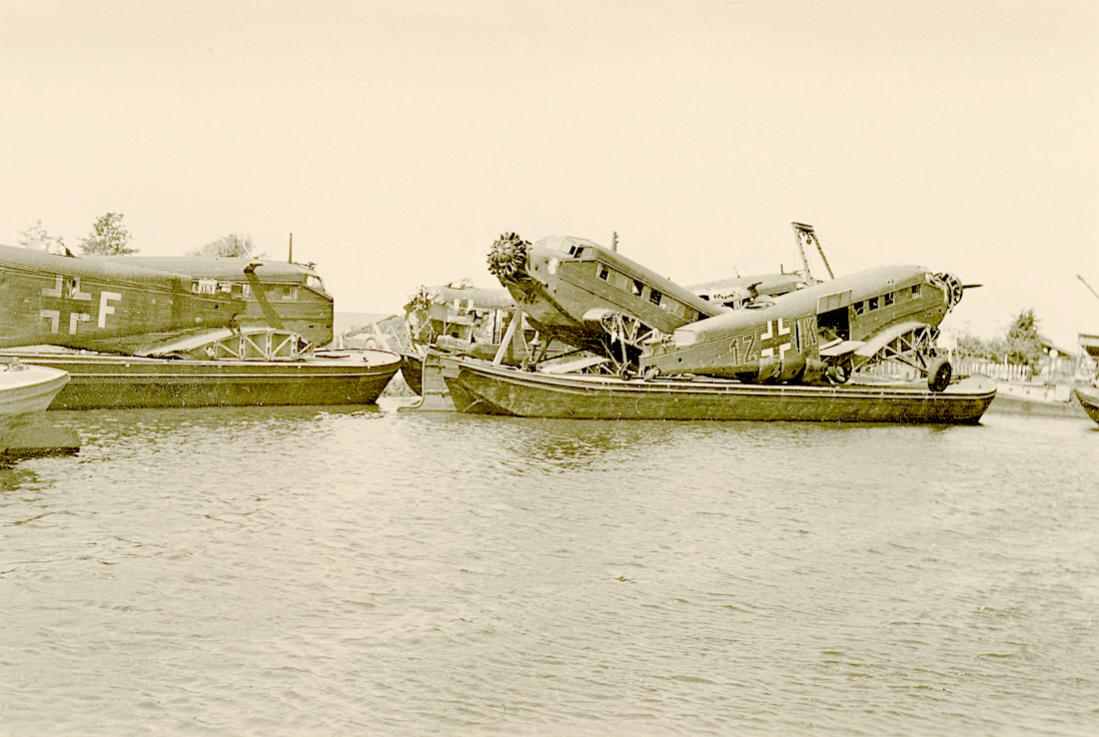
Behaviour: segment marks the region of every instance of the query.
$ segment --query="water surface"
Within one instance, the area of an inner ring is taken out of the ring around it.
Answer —
[[[988,415],[979,427],[829,426],[793,424],[550,421],[367,410],[285,409],[49,413],[50,420],[79,429],[86,446],[78,457],[28,461],[0,473],[0,734],[393,735],[1090,734],[1099,733],[1099,494],[1095,471],[1099,431],[1088,421]]]

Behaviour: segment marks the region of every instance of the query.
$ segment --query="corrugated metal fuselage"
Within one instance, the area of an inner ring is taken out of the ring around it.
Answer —
[[[191,290],[206,291],[224,290],[243,301],[244,307],[236,319],[239,327],[264,326],[297,333],[314,346],[328,345],[333,339],[334,301],[324,288],[323,283],[312,267],[296,263],[244,258],[174,257],[153,257],[128,256],[124,257],[105,257],[101,260],[123,263],[175,273],[188,277]]]
[[[572,252],[539,245],[531,247],[527,261],[525,278],[509,281],[505,285],[532,324],[541,332],[576,346],[589,346],[601,343],[607,331],[593,316],[604,310],[628,316],[653,329],[666,333],[678,327],[724,311],[722,306],[705,301],[689,290],[681,287],[609,249],[585,241],[576,243]]]
[[[930,272],[918,266],[892,266],[873,269],[828,281],[779,297],[757,309],[735,310],[676,330],[670,339],[652,347],[640,357],[641,370],[656,369],[664,375],[684,373],[751,379],[763,375],[785,380],[800,374],[809,359],[820,359],[820,344],[832,341],[867,341],[892,326],[913,323],[937,326],[950,308],[950,297]]]
[[[149,334],[162,334],[168,337],[230,325],[245,308],[243,300],[226,293],[195,294],[190,280],[176,274],[115,262],[60,256],[27,249],[0,246],[0,347],[39,344],[56,345],[82,349],[128,352],[137,338],[143,343]]]

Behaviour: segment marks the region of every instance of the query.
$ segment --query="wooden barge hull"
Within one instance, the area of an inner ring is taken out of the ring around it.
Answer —
[[[721,380],[632,380],[580,375],[549,375],[466,360],[451,360],[443,373],[456,408],[464,412],[547,418],[837,422],[862,423],[977,424],[996,394],[995,383],[984,377],[971,377],[937,394],[920,387],[887,385],[802,386],[788,385],[753,385]]]
[[[161,359],[101,355],[19,354],[22,362],[66,370],[72,378],[50,405],[50,409],[192,408],[218,406],[265,406],[373,404],[400,367],[400,356],[380,351],[349,352],[346,356],[295,361],[210,361]]]
[[[400,368],[402,376],[412,392],[418,396],[423,396],[423,359],[419,356],[407,353],[401,354],[401,363]]]
[[[1090,418],[1099,424],[1099,389],[1093,388],[1077,388],[1074,393],[1079,403]]]

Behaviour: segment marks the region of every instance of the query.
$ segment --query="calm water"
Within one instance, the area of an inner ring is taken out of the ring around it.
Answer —
[[[1091,422],[987,415],[983,426],[956,428],[532,421],[376,411],[248,410],[51,413],[53,421],[81,429],[86,449],[75,458],[36,460],[0,473],[0,734],[384,735],[1099,734],[1099,432]]]

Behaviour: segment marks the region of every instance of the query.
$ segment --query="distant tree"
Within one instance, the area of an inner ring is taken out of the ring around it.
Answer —
[[[1004,345],[1004,357],[1009,363],[1028,366],[1033,375],[1037,375],[1040,369],[1039,364],[1045,355],[1038,329],[1038,321],[1032,309],[1026,309],[1017,314],[1008,330]]]
[[[229,257],[248,257],[257,256],[251,235],[236,233],[230,233],[188,252],[188,256]]]
[[[95,221],[92,232],[81,240],[80,246],[83,253],[90,255],[127,255],[136,253],[138,249],[129,247],[130,232],[123,225],[123,217],[121,213],[108,212]]]
[[[63,237],[50,235],[43,226],[42,221],[38,220],[35,224],[20,233],[18,243],[20,247],[46,251],[52,253],[64,253],[67,249],[64,243]]]
[[[966,358],[976,358],[998,362],[1002,361],[1003,349],[1003,341],[999,339],[984,339],[967,333],[956,337],[956,351],[959,356]]]

